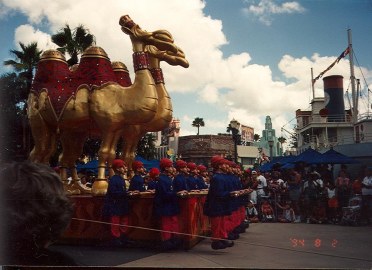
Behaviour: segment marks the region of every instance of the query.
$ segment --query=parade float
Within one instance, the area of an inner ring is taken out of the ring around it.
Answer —
[[[130,166],[134,158],[138,141],[148,132],[159,131],[167,127],[172,119],[172,106],[170,97],[165,87],[163,74],[160,65],[161,60],[173,66],[178,65],[187,68],[189,65],[182,50],[174,44],[173,36],[166,30],[148,32],[140,28],[128,15],[120,17],[119,23],[123,32],[129,36],[132,43],[135,78],[132,84],[126,65],[120,62],[111,62],[103,48],[96,46],[90,47],[83,53],[79,64],[69,68],[64,56],[58,50],[49,50],[44,52],[39,62],[28,100],[28,117],[35,145],[28,158],[34,162],[47,163],[56,150],[57,143],[61,142],[62,152],[59,159],[60,175],[66,190],[75,206],[74,218],[64,235],[64,240],[88,241],[93,240],[103,241],[109,238],[109,226],[102,217],[102,206],[107,187],[106,169],[112,176],[111,163],[116,157],[116,147],[120,138],[124,137],[123,154],[122,158]],[[140,240],[160,240],[157,221],[152,213],[153,194],[145,192],[130,198],[131,218],[129,237]],[[181,200],[181,213],[180,218],[184,233],[189,234],[186,245],[191,246],[198,241],[197,235],[205,235],[208,231],[208,223],[203,214],[203,204],[206,194],[197,193],[189,195]],[[91,189],[82,185],[77,172],[75,162],[82,153],[84,144],[88,137],[96,137],[102,140],[98,153],[98,175]],[[69,170],[72,181],[67,181]]]

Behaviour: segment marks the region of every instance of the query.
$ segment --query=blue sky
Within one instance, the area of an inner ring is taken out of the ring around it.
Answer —
[[[82,23],[96,36],[97,44],[105,49],[111,59],[123,61],[131,69],[131,52],[129,39],[121,33],[117,21],[121,15],[128,14],[145,30],[167,29],[172,33],[178,46],[183,49],[190,64],[189,68],[162,66],[167,88],[173,101],[174,117],[181,119],[181,135],[196,134],[197,129],[190,126],[194,117],[202,117],[207,125],[199,130],[201,134],[215,134],[226,131],[226,127],[232,118],[254,128],[256,133],[261,134],[266,116],[271,115],[273,126],[277,131],[277,136],[287,136],[279,131],[281,127],[291,130],[295,122],[295,110],[307,110],[312,97],[310,81],[310,68],[314,69],[315,77],[334,61],[347,46],[347,28],[352,30],[353,47],[360,66],[356,67],[356,77],[361,79],[364,95],[367,90],[364,78],[371,89],[372,79],[372,1],[368,0],[288,1],[254,0],[172,0],[107,0],[104,5],[99,0],[57,0],[53,1],[31,0],[0,0],[0,61],[10,59],[9,50],[16,48],[19,41],[26,43],[37,40],[42,49],[54,48],[49,36],[68,23],[72,28]],[[325,75],[344,75],[344,90],[348,90],[349,80],[349,64],[347,56]],[[323,85],[321,79],[315,84],[316,96],[323,96]],[[0,72],[4,73],[8,70],[1,66]]]

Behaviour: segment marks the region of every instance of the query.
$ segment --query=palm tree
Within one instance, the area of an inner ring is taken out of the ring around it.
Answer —
[[[8,60],[4,61],[4,65],[13,67],[13,69],[17,72],[16,76],[20,87],[16,89],[11,89],[11,91],[17,91],[17,104],[19,108],[21,108],[22,113],[18,117],[17,124],[21,123],[21,127],[18,131],[18,134],[22,134],[22,150],[20,154],[25,158],[31,150],[32,140],[28,123],[26,115],[26,111],[27,107],[23,105],[25,105],[29,92],[31,88],[33,76],[42,51],[38,49],[37,42],[33,42],[27,45],[21,42],[18,42],[22,50],[10,50],[10,53],[15,56],[15,60]]]
[[[260,135],[258,134],[254,134],[254,141],[256,141],[256,142],[260,140]]]
[[[19,73],[20,78],[24,79],[26,83],[26,88],[27,95],[31,88],[32,80],[34,73],[34,71],[40,58],[42,51],[38,49],[37,42],[33,42],[27,45],[21,42],[19,42],[21,49],[20,51],[16,50],[10,50],[10,53],[15,56],[15,60],[8,60],[4,61],[4,65],[13,67],[15,71]]]
[[[199,135],[199,129],[200,127],[204,127],[205,125],[203,118],[196,117],[193,121],[192,124],[193,127],[197,127],[198,131],[197,130],[197,135]]]
[[[146,135],[142,138],[138,144],[136,154],[148,160],[150,160],[155,159],[156,153],[155,142],[155,138],[153,134],[151,133],[146,133]]]
[[[59,46],[58,50],[63,54],[68,53],[71,58],[67,60],[68,65],[71,66],[78,63],[79,59],[78,60],[78,55],[80,54],[87,48],[95,43],[95,39],[94,35],[90,34],[88,29],[81,25],[72,30],[67,23],[64,28],[60,29],[60,31],[52,36],[52,40],[55,44]]]
[[[281,137],[278,138],[278,140],[281,146],[281,152],[283,152],[283,145],[286,141],[286,138],[285,138],[281,136]]]
[[[229,124],[226,129],[226,131],[229,135],[233,130],[233,129],[230,123]]]
[[[282,144],[286,142],[286,138],[285,138],[281,136],[281,137],[278,138],[278,140],[281,145],[282,148]]]

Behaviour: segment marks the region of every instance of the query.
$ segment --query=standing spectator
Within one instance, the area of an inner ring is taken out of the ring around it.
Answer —
[[[326,223],[327,223],[327,218],[326,209],[322,201],[317,201],[316,200],[315,205],[312,209],[309,219],[309,223],[321,224]]]
[[[52,243],[57,240],[70,222],[74,208],[65,193],[62,182],[58,174],[47,165],[27,162],[16,162],[2,165],[3,167],[0,172],[1,183],[0,188],[0,216],[1,220],[0,231],[1,248],[0,257],[0,265],[19,265],[30,266],[28,265],[46,266],[77,265],[72,259],[65,254],[52,251],[48,248]]]
[[[320,179],[317,177],[319,177],[317,172],[312,172],[308,174],[307,175],[307,179],[304,183],[303,188],[304,204],[305,212],[304,214],[306,218],[310,218],[310,216],[313,212],[313,209],[318,201],[320,201],[321,197],[322,187],[322,183]]]
[[[131,191],[142,192],[146,191],[145,186],[145,182],[143,176],[145,172],[145,169],[143,163],[140,161],[134,161],[132,164],[132,169],[134,173],[134,175],[130,181],[129,189],[127,190]]]
[[[372,167],[368,167],[366,170],[365,177],[363,178],[362,185],[362,191],[363,207],[363,211],[364,215],[368,222],[371,222],[372,216]]]
[[[178,215],[180,212],[180,208],[178,199],[177,195],[182,196],[188,193],[184,190],[178,192],[174,189],[171,176],[173,173],[173,162],[166,158],[160,159],[160,164],[161,174],[160,174],[154,198],[154,209],[155,215],[160,218],[161,228],[162,250],[169,250],[174,249],[182,245],[182,241],[177,233],[179,233],[179,224]]]
[[[287,180],[288,188],[288,195],[290,200],[291,200],[295,213],[300,214],[300,199],[301,193],[302,175],[297,171],[293,169],[291,169],[289,173],[289,176]],[[298,217],[296,217],[296,219],[301,219]]]
[[[262,196],[266,196],[267,192],[266,191],[268,186],[267,181],[267,179],[262,175],[260,171],[257,171],[257,197],[259,202]]]
[[[327,215],[329,222],[336,224],[338,221],[340,215],[338,199],[337,197],[335,185],[332,182],[328,182],[326,187],[325,189],[327,197]]]
[[[252,189],[252,193],[251,191],[249,198],[253,201],[256,206],[258,202],[257,197],[257,188],[258,184],[257,175],[258,177],[257,171],[253,170],[251,173],[251,176],[247,176],[251,179],[248,180],[248,186]]]
[[[336,187],[337,197],[339,202],[339,206],[340,208],[348,206],[348,202],[350,197],[351,191],[351,184],[350,179],[346,176],[346,172],[344,170],[340,170],[339,175],[336,179]]]
[[[362,182],[360,178],[356,178],[352,183],[352,195],[361,195],[362,193]]]
[[[109,178],[107,192],[105,196],[103,210],[103,215],[109,217],[111,225],[111,235],[112,237],[111,244],[118,247],[127,245],[129,242],[127,235],[128,231],[129,219],[129,208],[128,195],[123,175],[125,175],[127,171],[126,165],[124,161],[120,159],[115,159],[112,163],[112,168],[114,171],[114,175]]]

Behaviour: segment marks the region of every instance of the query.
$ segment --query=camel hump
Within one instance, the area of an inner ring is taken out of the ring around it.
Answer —
[[[129,75],[129,72],[127,66],[123,63],[119,61],[114,61],[116,62],[112,62],[112,67],[116,77],[116,82],[120,84],[121,86],[126,87],[132,85],[131,79]]]
[[[67,64],[64,56],[60,51],[52,49],[48,50],[46,50],[41,56],[39,62],[46,61],[60,61]]]
[[[56,50],[47,50],[42,54],[38,63],[36,73],[30,90],[38,95],[43,91],[46,91],[51,103],[54,110],[57,115],[61,112],[65,103],[72,94],[73,92],[73,87],[70,83],[70,79],[71,73],[69,69],[68,65],[62,53]]]
[[[89,46],[83,53],[78,67],[74,74],[74,82],[77,87],[82,84],[86,84],[90,86],[99,86],[105,83],[110,82],[114,82],[116,81],[114,72],[111,65],[111,62],[107,54],[103,48],[96,46]]]
[[[113,62],[112,63],[112,67],[114,71],[121,71],[129,73],[127,66],[123,63],[119,61],[115,61]]]
[[[42,54],[38,63],[36,73],[31,87],[31,91],[35,92],[38,94],[42,89],[46,89],[51,90],[59,82],[64,81],[70,74],[69,68],[64,56],[63,57],[62,53],[56,50],[47,50]]]
[[[90,46],[84,51],[81,58],[94,57],[96,57],[107,58],[105,59],[109,60],[109,58],[107,54],[104,49],[98,46]]]

